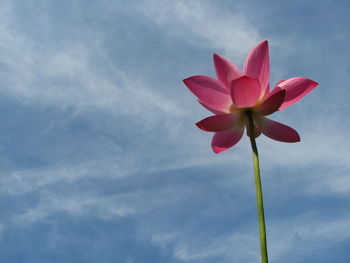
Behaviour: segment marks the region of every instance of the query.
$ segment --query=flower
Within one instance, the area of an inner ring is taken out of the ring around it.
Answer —
[[[265,117],[279,110],[285,109],[299,100],[316,87],[318,83],[310,79],[302,77],[296,77],[277,82],[276,87],[270,91],[269,84],[269,59],[268,42],[265,40],[258,44],[248,55],[245,61],[242,73],[237,66],[225,58],[215,53],[213,58],[217,76],[217,79],[203,75],[196,75],[183,80],[185,84],[198,98],[199,103],[204,107],[215,114],[202,120],[195,124],[201,129],[208,132],[215,132],[212,141],[212,148],[215,153],[219,153],[228,149],[236,145],[243,135],[245,127],[248,125],[248,115],[252,116],[254,127],[254,137],[258,137],[262,133],[268,137],[275,140],[285,142],[296,142],[300,141],[300,137],[296,131],[290,127],[281,123],[271,120]]]

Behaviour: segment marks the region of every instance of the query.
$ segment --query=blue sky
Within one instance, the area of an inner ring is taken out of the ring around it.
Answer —
[[[197,103],[195,97],[183,86],[182,79],[197,74],[214,75],[211,53],[216,52],[228,58],[241,67],[249,50],[265,38],[270,43],[271,82],[296,76],[304,76],[319,82],[319,86],[300,102],[285,110],[274,114],[273,118],[294,127],[302,138],[298,144],[283,144],[261,136],[257,141],[260,152],[270,262],[301,263],[346,263],[350,261],[350,152],[349,132],[350,67],[349,2],[340,0],[335,3],[331,1],[237,1],[114,1],[110,0],[88,1],[5,0],[0,3],[0,175],[0,261],[6,263],[24,262],[159,263],[259,262],[259,245],[254,182],[249,142],[246,137],[234,148],[217,156],[210,149],[211,135],[196,129],[194,123],[210,114]]]

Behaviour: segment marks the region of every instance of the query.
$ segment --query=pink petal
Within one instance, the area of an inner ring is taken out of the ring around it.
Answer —
[[[196,75],[198,76],[193,76],[183,80],[185,84],[191,91],[193,93],[197,96],[200,101],[213,108],[217,110],[226,112],[229,111],[231,104],[232,106],[232,101],[229,94],[229,91],[217,80],[208,76],[200,75]]]
[[[261,129],[259,127],[255,126],[254,129],[254,138],[256,138],[260,136],[261,134]],[[247,136],[250,137],[250,133],[248,129],[246,131]]]
[[[208,117],[204,119],[197,123],[196,122],[197,127],[205,131],[211,132],[215,132],[224,131],[232,128],[236,123],[239,116],[238,114],[220,114],[222,115],[217,115]]]
[[[260,96],[261,92],[261,86],[258,80],[245,76],[244,76],[240,78],[233,81],[232,80],[231,92],[231,96],[234,103],[237,107],[251,107],[255,105]]]
[[[279,108],[283,102],[286,94],[286,91],[279,88],[277,88],[272,92],[270,93],[268,97],[264,100],[262,104],[258,106],[256,110],[261,114],[263,115],[267,115],[271,114],[279,109]]]
[[[279,87],[286,90],[286,95],[283,103],[280,108],[280,110],[284,109],[290,106],[302,98],[306,95],[318,85],[318,83],[310,79],[302,77],[294,77],[296,78],[291,78],[282,82],[278,84],[278,88]]]
[[[215,153],[219,153],[229,149],[230,148],[237,144],[242,137],[244,131],[244,127],[236,127],[234,128],[226,131],[218,132],[215,133],[212,140],[212,148]]]
[[[286,80],[281,80],[277,81],[276,86],[275,84],[276,87],[281,83],[285,81]]]
[[[231,88],[231,83],[233,80],[238,78],[242,76],[241,72],[240,72],[239,68],[230,61],[223,57],[219,55],[214,53],[213,58],[217,76],[220,81],[224,84],[226,88],[230,90]]]
[[[220,114],[224,114],[228,112],[226,112],[217,110],[207,105],[199,100],[197,101],[205,108],[215,114],[219,115]]]
[[[278,87],[278,84],[286,80],[279,80],[276,84],[274,89],[272,90],[269,89],[269,84],[268,87],[265,91],[265,93],[262,100],[264,101],[269,97],[273,95],[275,93],[281,90],[282,89]]]
[[[294,142],[298,142],[300,141],[300,137],[298,133],[292,128],[288,126],[278,122],[269,119],[264,117],[262,117],[259,122],[259,125],[261,129],[263,134],[272,139],[275,140],[283,142],[287,142],[291,143]]]
[[[263,91],[268,88],[267,87],[269,82],[269,73],[270,75],[269,68],[269,51],[267,39],[258,44],[248,55],[245,61],[244,68],[244,74],[253,78],[259,79]]]

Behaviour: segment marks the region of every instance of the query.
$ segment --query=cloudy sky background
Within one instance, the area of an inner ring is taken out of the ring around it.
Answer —
[[[319,82],[319,86],[301,101],[272,117],[295,128],[301,136],[301,143],[284,144],[261,137],[257,140],[260,151],[270,262],[301,263],[346,263],[350,261],[350,153],[349,130],[350,68],[349,1],[344,1],[299,1],[159,1],[65,0],[55,1],[3,0],[0,4],[0,184],[0,261],[6,263],[26,262],[159,263],[259,262],[259,246],[254,183],[250,147],[246,137],[234,148],[217,156],[210,149],[211,134],[198,130],[193,123],[211,114],[199,106],[195,98],[182,84],[182,79],[195,74],[214,75],[211,53],[216,52],[228,58],[241,67],[249,50],[262,40],[269,39],[272,82],[296,76],[304,76]]]

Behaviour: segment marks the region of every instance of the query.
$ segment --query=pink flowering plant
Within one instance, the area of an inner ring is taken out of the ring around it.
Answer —
[[[198,99],[199,103],[208,110],[215,114],[196,123],[199,128],[207,132],[214,132],[211,145],[214,153],[220,153],[236,145],[242,137],[245,129],[250,139],[252,148],[256,187],[262,263],[268,263],[265,223],[258,154],[255,138],[262,134],[274,140],[291,143],[300,141],[300,136],[294,129],[286,125],[272,120],[266,117],[274,112],[287,108],[302,98],[319,84],[311,79],[300,77],[296,77],[285,80],[278,81],[274,88],[270,90],[269,79],[270,71],[268,42],[265,40],[257,45],[248,55],[244,63],[243,72],[235,65],[225,58],[217,54],[213,56],[217,79],[209,76],[201,75],[192,76],[184,80],[185,84]]]

